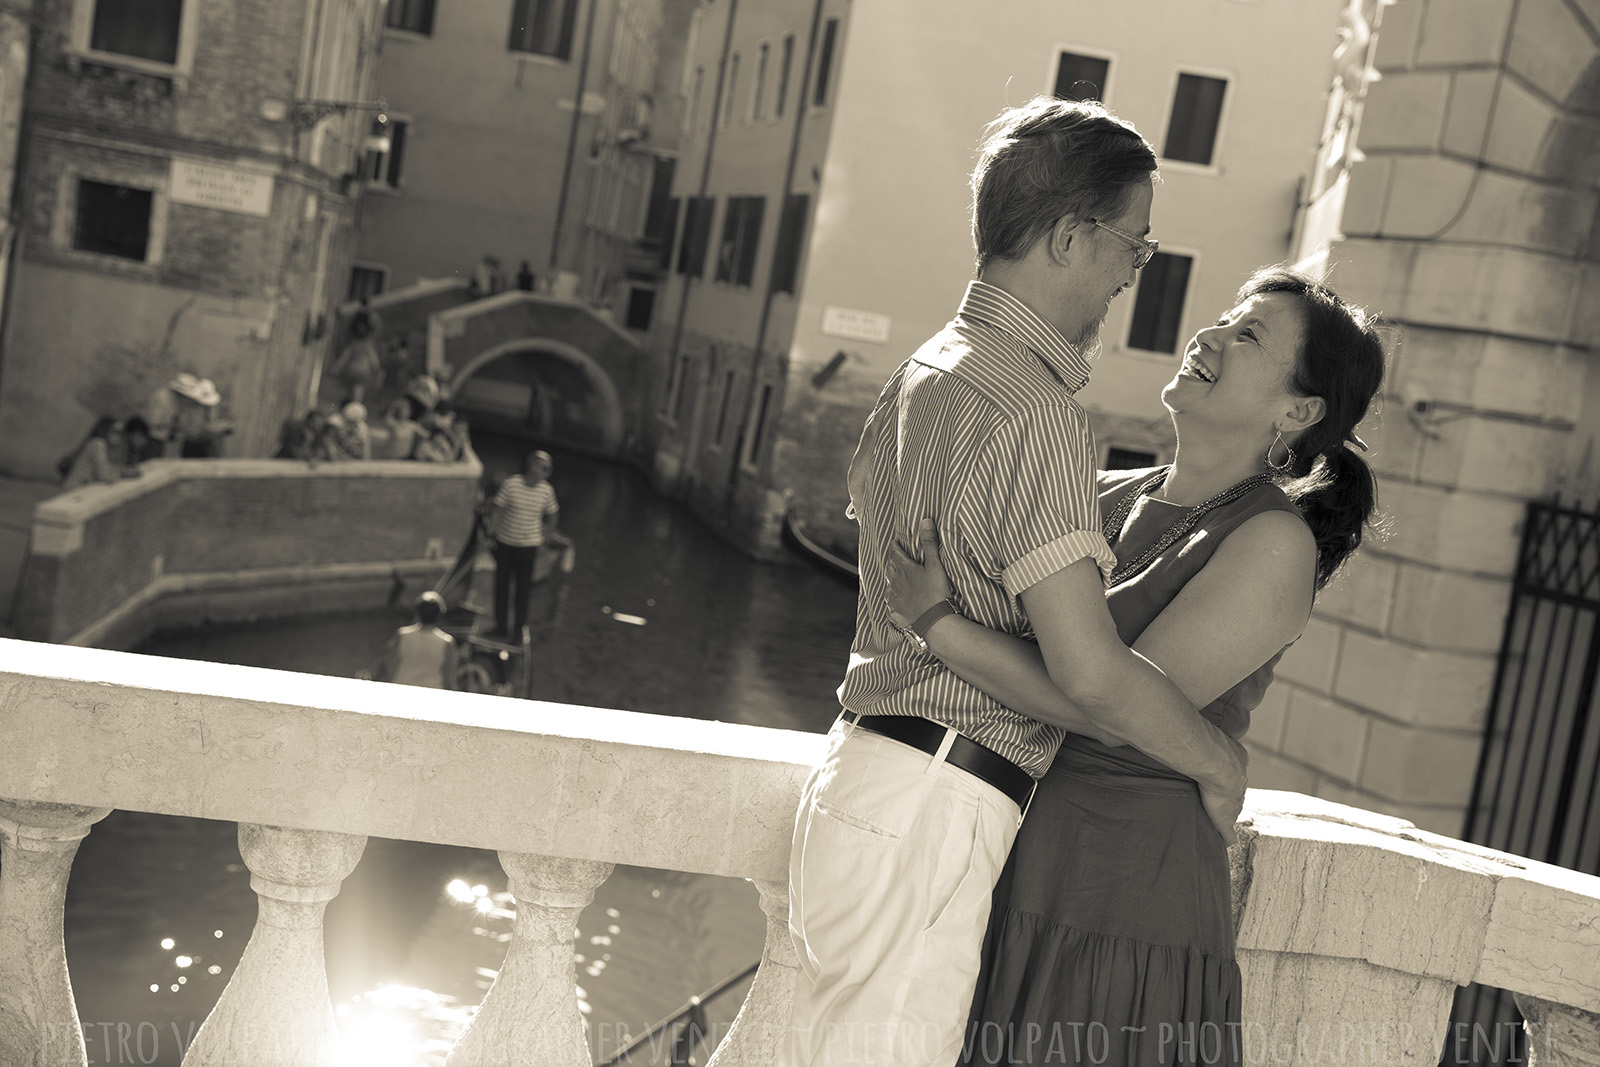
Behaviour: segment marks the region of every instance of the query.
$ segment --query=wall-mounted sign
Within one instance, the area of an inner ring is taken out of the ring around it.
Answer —
[[[824,306],[821,332],[829,336],[885,344],[889,341],[891,321],[889,316],[870,312],[834,306]]]
[[[216,164],[172,160],[169,199],[174,202],[263,217],[269,215],[274,185],[274,176]]]

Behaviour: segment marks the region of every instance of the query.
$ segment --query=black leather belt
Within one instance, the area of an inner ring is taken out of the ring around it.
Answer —
[[[1022,808],[1030,798],[1035,784],[1032,776],[1008,759],[961,735],[957,735],[945,759],[946,763],[964,770],[997,789]],[[847,710],[843,717],[858,726],[935,756],[943,743],[948,729],[944,726],[929,719],[908,715],[859,715]]]

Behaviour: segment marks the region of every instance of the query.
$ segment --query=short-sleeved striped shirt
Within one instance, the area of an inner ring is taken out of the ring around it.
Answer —
[[[492,532],[497,541],[510,546],[525,547],[543,545],[545,517],[560,510],[552,487],[546,480],[529,487],[520,473],[507,478],[502,484],[493,502],[496,516]]]
[[[893,542],[914,546],[921,517],[936,520],[955,602],[964,616],[992,629],[1031,638],[1032,630],[1018,598],[1030,586],[1084,557],[1094,558],[1105,577],[1116,562],[1100,531],[1092,434],[1085,413],[1073,396],[1089,379],[1089,363],[1056,329],[1002,288],[972,281],[955,319],[895,371],[869,417],[849,475],[852,504],[860,524],[860,599],[851,659],[838,694],[843,705],[861,714],[909,714],[939,720],[1039,776],[1047,769],[1064,732],[1006,708],[915,648],[889,620],[884,561]]]

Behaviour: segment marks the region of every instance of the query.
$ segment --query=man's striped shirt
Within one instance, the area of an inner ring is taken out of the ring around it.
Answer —
[[[492,532],[496,540],[505,545],[520,547],[538,546],[544,543],[544,516],[555,514],[559,509],[552,485],[542,480],[532,486],[528,485],[520,473],[507,478],[502,484],[494,500],[495,518]]]
[[[1032,638],[1019,596],[1032,585],[1084,557],[1093,557],[1105,576],[1116,562],[1102,535],[1095,483],[1095,448],[1086,415],[1073,396],[1089,379],[1089,362],[1052,326],[1005,290],[977,281],[971,282],[955,319],[894,372],[869,417],[850,472],[852,506],[860,523],[860,595],[853,651],[839,695],[842,705],[861,714],[915,714],[950,725],[1039,777],[1046,771],[1064,732],[1006,708],[952,673],[933,656],[918,651],[889,620],[884,562],[895,540],[914,548],[920,518],[935,519],[956,604],[964,616],[994,630]]]

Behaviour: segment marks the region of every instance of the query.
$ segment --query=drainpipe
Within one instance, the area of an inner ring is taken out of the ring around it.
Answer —
[[[809,105],[810,79],[823,9],[824,0],[815,0],[799,93],[796,99],[795,122],[785,174],[782,200],[777,204],[780,226],[784,207],[794,187],[806,112]],[[763,348],[769,325],[774,295],[769,272],[767,293],[764,298],[752,358],[743,425],[737,437],[739,451],[729,469],[726,495],[731,501],[742,464],[742,453],[759,393]],[[777,413],[769,410],[767,423],[769,434]],[[842,42],[836,42],[836,48],[842,47]],[[812,203],[813,214],[817,206]]]
[[[565,166],[559,191],[551,241],[549,268],[553,275],[559,268],[559,254],[563,225],[566,212],[577,143],[583,114],[583,99],[586,88],[596,13],[600,0],[590,0],[587,16],[574,101],[574,112],[569,134]]]

